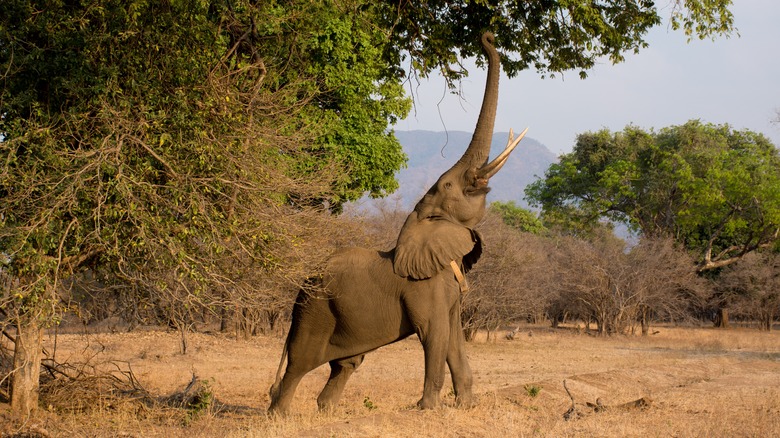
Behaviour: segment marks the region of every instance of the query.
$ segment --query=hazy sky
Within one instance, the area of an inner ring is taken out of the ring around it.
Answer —
[[[692,118],[718,124],[727,123],[738,129],[748,129],[763,133],[780,148],[780,125],[771,123],[780,108],[780,0],[737,0],[732,7],[739,35],[713,40],[694,40],[688,43],[682,31],[673,31],[664,24],[652,30],[648,38],[649,47],[636,54],[628,54],[624,63],[613,65],[607,60],[588,72],[588,79],[580,80],[576,71],[543,80],[535,71],[526,71],[511,80],[502,74],[495,132],[530,128],[528,136],[537,139],[555,153],[571,151],[577,134],[606,128],[617,132],[630,124],[649,129],[681,124]],[[415,107],[409,117],[395,125],[396,130],[451,130],[470,131],[474,129],[484,89],[486,72],[475,67],[472,62],[469,67],[470,76],[462,82],[463,99],[447,92],[440,76],[422,81],[415,89]],[[668,10],[662,10],[661,15],[668,15]]]

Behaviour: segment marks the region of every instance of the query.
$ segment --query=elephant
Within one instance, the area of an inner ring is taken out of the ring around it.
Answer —
[[[511,132],[505,151],[488,163],[498,97],[499,61],[492,33],[485,33],[480,40],[488,61],[488,77],[483,101],[474,134],[463,156],[441,176],[416,205],[402,226],[394,250],[384,251],[356,248],[340,249],[330,256],[321,274],[300,291],[293,307],[291,325],[270,395],[269,413],[288,413],[296,387],[305,374],[325,363],[330,364],[330,377],[316,400],[319,410],[329,410],[338,402],[348,378],[363,361],[367,352],[416,334],[423,346],[425,369],[423,394],[417,405],[421,410],[439,406],[446,362],[451,373],[456,405],[469,407],[473,404],[472,377],[465,350],[465,340],[461,325],[461,297],[468,287],[464,276],[478,260],[482,252],[482,239],[474,227],[484,217],[489,179],[502,167],[527,130],[515,138]],[[286,358],[287,366],[281,377]]]

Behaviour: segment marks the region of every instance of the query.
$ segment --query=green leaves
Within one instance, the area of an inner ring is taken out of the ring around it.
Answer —
[[[732,4],[732,0],[675,0],[671,18],[671,24],[674,31],[682,28],[690,41],[694,36],[700,39],[711,38],[724,34],[728,35],[734,28],[734,20],[729,8]]]
[[[504,223],[520,231],[536,234],[542,234],[546,229],[542,223],[533,212],[522,208],[516,205],[513,200],[505,203],[497,201],[490,204],[490,209],[500,215]]]

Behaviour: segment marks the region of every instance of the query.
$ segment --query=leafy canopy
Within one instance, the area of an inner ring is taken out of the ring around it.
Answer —
[[[451,80],[459,78],[464,72],[456,67],[464,57],[482,56],[478,40],[482,32],[489,30],[496,35],[498,47],[505,55],[502,59],[505,72],[511,77],[524,70],[533,68],[543,75],[559,73],[568,70],[578,70],[581,77],[600,59],[606,58],[615,63],[622,61],[626,52],[635,52],[647,46],[645,36],[650,28],[661,23],[663,11],[668,11],[670,23],[674,29],[682,29],[689,37],[708,38],[734,31],[730,0],[673,0],[669,8],[656,6],[656,2],[645,0],[575,0],[541,1],[485,0],[427,0],[416,2],[403,2],[383,0],[383,27],[391,29],[393,42],[386,51],[390,65],[400,67],[408,55],[409,66],[424,76],[434,69],[439,69]]]
[[[700,269],[710,269],[730,264],[745,254],[778,241],[780,226],[780,153],[764,135],[746,130],[735,130],[727,125],[714,125],[691,121],[686,124],[649,132],[632,126],[617,134],[604,130],[579,135],[573,152],[562,156],[560,162],[550,167],[545,177],[526,188],[527,200],[542,208],[544,220],[577,229],[586,229],[605,219],[624,223],[648,237],[669,236],[700,254],[699,259]]]

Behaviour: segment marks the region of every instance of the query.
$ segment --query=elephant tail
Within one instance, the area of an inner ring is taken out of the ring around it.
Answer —
[[[288,354],[288,348],[290,341],[291,337],[288,332],[288,335],[285,341],[279,365],[276,374],[275,380],[269,391],[269,394],[273,404],[278,397],[281,391],[282,370],[286,359]]]

